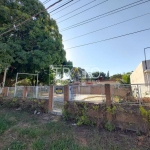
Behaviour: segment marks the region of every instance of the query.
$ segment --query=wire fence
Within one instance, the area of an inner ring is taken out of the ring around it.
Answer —
[[[110,85],[110,96],[113,104],[114,103],[134,103],[138,104],[145,103],[150,103],[150,85],[148,84],[113,84],[115,85]],[[101,84],[95,84],[91,85],[70,85],[69,88],[69,100],[72,101],[81,101],[97,103],[105,103],[106,101],[105,89],[105,85]],[[21,86],[17,86],[15,87],[8,87],[7,94],[5,94],[9,97],[22,97],[31,98],[48,99],[49,97],[49,93],[50,87],[48,86],[26,86],[28,87]],[[55,108],[55,103],[60,103],[60,107],[61,107],[63,102],[64,102],[64,87],[62,86],[54,86],[54,91],[53,96],[54,106]]]
[[[99,84],[95,84],[97,85],[76,85],[70,86],[70,100],[83,101],[92,102],[101,103],[106,101],[105,90],[105,85]]]
[[[146,84],[121,84],[119,85],[111,85],[111,94],[112,102],[115,103],[139,103],[137,104],[146,103],[150,103],[150,85]]]
[[[22,98],[23,96],[27,98],[35,98],[44,99],[48,99],[49,97],[49,86],[25,86],[27,87],[21,86],[17,86],[15,87],[8,87],[7,94],[5,94],[9,97],[15,97]],[[25,92],[25,96],[24,94]]]

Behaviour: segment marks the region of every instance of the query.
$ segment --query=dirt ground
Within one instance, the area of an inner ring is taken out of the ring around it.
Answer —
[[[0,108],[0,150],[59,150],[150,150],[150,137],[147,137],[138,133],[131,132],[127,131],[122,131],[118,130],[110,132],[103,129],[99,129],[95,127],[87,126],[78,126],[73,122],[69,121],[69,122],[64,121],[62,117],[49,114],[44,114],[34,115],[31,111],[31,113],[24,112],[20,110],[18,111],[14,109],[8,109]]]

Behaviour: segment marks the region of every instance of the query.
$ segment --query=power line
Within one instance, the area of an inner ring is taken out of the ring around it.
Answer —
[[[103,18],[105,17],[119,12],[133,7],[141,4],[146,3],[144,2],[140,3],[127,8],[124,8],[125,7],[129,6],[138,2],[142,1],[144,0],[140,0],[140,1],[135,2],[121,7],[108,12],[97,16],[91,18],[78,23],[63,29],[60,31],[70,30],[68,29],[74,28],[81,25],[91,22],[98,19]],[[122,8],[123,8],[125,9],[120,10],[118,10]],[[115,13],[113,13],[110,12],[114,12]],[[147,2],[150,0],[146,1]],[[111,14],[110,14],[108,13],[112,13]],[[116,11],[117,10],[119,11]],[[103,17],[100,17],[101,16]]]
[[[143,17],[147,15],[150,15],[150,13],[146,13],[146,14],[141,15],[127,20],[117,23],[114,24],[103,28],[101,28],[97,30],[91,31],[93,32],[88,32],[88,33],[77,36],[66,40],[64,40],[64,42],[69,41],[74,39],[79,38],[83,36],[85,36],[89,34],[96,33],[94,32],[100,31],[105,29],[110,28],[117,25],[130,21],[138,18]]]
[[[88,23],[98,19],[103,18],[108,16],[122,11],[136,6],[139,5],[143,4],[144,3],[149,2],[150,0],[145,1],[132,6],[129,5],[131,5],[141,1],[144,1],[142,0],[135,2],[121,7],[108,12],[97,16],[91,18],[78,23],[65,28],[59,31],[61,31],[61,32],[74,28]],[[131,6],[129,7],[126,6]],[[126,8],[123,7],[128,7]],[[120,8],[124,8],[124,9],[123,9]],[[120,10],[118,9],[122,9],[121,10]],[[116,11],[117,10],[119,11]],[[114,13],[111,13],[112,12]]]
[[[74,0],[71,0],[67,2],[55,9],[50,12],[49,13],[53,12],[57,10],[66,5],[72,2]]]
[[[58,18],[55,19],[57,20],[71,14],[72,13],[90,4],[96,1],[97,0],[94,0],[76,9],[71,11],[72,12],[68,12],[68,13],[63,15]]]
[[[45,4],[47,3],[52,0],[46,0],[42,3]]]
[[[62,1],[63,0],[58,0],[58,1],[49,6],[45,9],[39,12],[27,19],[21,23],[15,26],[15,28],[14,27],[10,29],[9,30],[4,32],[1,34],[0,35],[1,36],[2,36],[7,33],[9,32],[22,25],[28,21],[34,18],[40,14],[41,13],[46,11],[44,10],[47,10],[52,7],[56,5],[58,3]]]
[[[61,5],[67,3],[62,1],[64,0],[61,1],[64,2],[56,7],[60,7]],[[68,1],[67,0],[67,2],[68,2]],[[54,7],[54,9],[55,9],[55,8]],[[52,8],[52,10],[53,10],[53,9]],[[48,11],[48,13],[49,13],[49,12]]]
[[[95,42],[88,43],[81,45],[76,46],[68,48],[66,48],[66,50],[71,49],[78,48],[76,47],[81,47],[94,44],[102,42],[111,40],[119,38],[130,35],[142,32],[149,30],[150,30],[150,28],[146,28],[148,29],[145,29],[134,32],[129,33],[122,35],[110,38],[99,41],[95,41]]]
[[[58,13],[71,6],[81,1],[82,0],[80,0],[76,1],[77,2],[70,4],[72,5],[69,5],[66,7],[60,10],[53,14],[51,15],[54,15]],[[49,13],[51,13],[50,11]]]
[[[109,0],[105,0],[105,1],[99,3],[91,7],[80,12],[76,14],[65,19],[57,23],[59,23],[63,22],[78,15],[89,10],[102,4],[108,1]],[[57,19],[56,18],[56,20],[57,20]]]

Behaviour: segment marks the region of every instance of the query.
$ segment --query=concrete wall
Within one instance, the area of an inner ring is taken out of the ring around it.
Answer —
[[[145,79],[143,67],[143,63],[142,61],[130,76],[131,84],[144,84],[145,83]]]
[[[90,120],[95,122],[95,123],[98,127],[105,128],[105,125],[108,119],[108,114],[110,114],[111,118],[111,124],[113,124],[115,128],[119,128],[123,130],[127,130],[145,133],[148,134],[148,132],[150,128],[146,119],[146,118],[143,117],[140,112],[140,107],[139,105],[119,104],[112,104],[111,108],[115,107],[116,109],[113,114],[108,111],[107,110],[107,106],[104,104],[100,104],[86,103],[86,109],[87,108],[85,113]],[[71,119],[75,119],[80,116],[82,116],[82,112],[84,108],[85,104],[85,103],[77,102],[68,102],[68,103],[65,107],[65,109],[69,115],[70,120]],[[149,106],[142,106],[147,110],[149,110]],[[98,109],[95,109],[96,108]]]
[[[130,77],[131,83],[132,84],[150,84],[150,72],[148,73],[144,73],[144,72],[146,69],[145,61],[142,61],[134,71],[131,75]],[[147,66],[147,70],[148,68],[150,71],[150,60],[147,60],[146,62]]]

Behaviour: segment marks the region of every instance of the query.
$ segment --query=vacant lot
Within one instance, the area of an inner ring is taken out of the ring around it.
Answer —
[[[111,132],[104,130],[100,130],[95,127],[80,126],[80,127],[76,126],[73,122],[65,122],[61,117],[45,114],[36,115],[27,113],[22,111],[16,111],[16,110],[0,108],[0,150],[150,150],[150,138],[145,136],[137,135],[137,133],[133,133],[120,131],[115,131]]]

